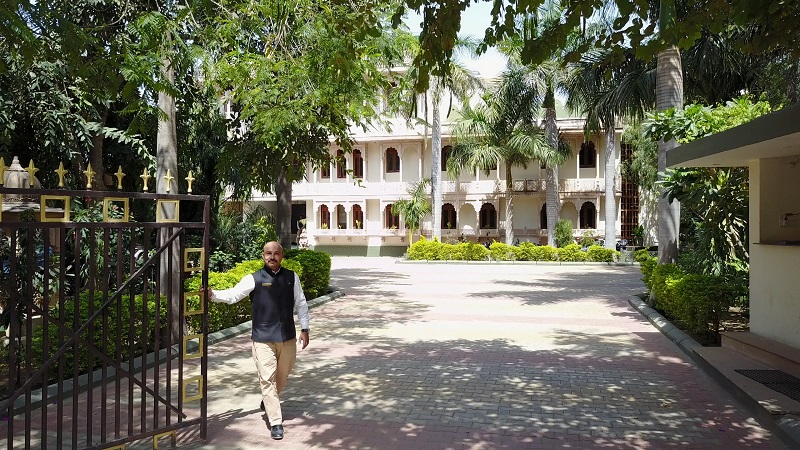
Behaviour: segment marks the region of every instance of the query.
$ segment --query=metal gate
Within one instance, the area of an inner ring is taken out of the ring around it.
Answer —
[[[197,276],[207,285],[210,204],[208,196],[0,188],[0,238],[0,304],[7,327],[0,352],[0,449],[43,448],[124,448],[129,443],[152,438],[153,448],[175,441],[179,428],[194,427],[202,440],[206,435],[207,397],[207,299],[199,292],[188,292],[183,288],[186,277]],[[202,222],[180,222],[180,209],[202,210]],[[132,217],[131,210],[142,211],[141,217]]]

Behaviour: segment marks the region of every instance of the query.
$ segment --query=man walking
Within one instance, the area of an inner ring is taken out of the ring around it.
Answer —
[[[279,396],[295,363],[296,353],[296,341],[301,341],[301,349],[305,349],[309,342],[309,317],[307,304],[298,275],[294,272],[281,266],[284,251],[279,243],[274,241],[266,243],[262,255],[265,267],[255,273],[246,276],[233,288],[217,291],[207,290],[212,301],[233,304],[249,295],[252,302],[252,352],[254,361],[258,370],[262,395],[261,409],[266,411],[271,429],[271,437],[278,440],[283,438],[282,415]],[[293,315],[296,310],[301,327],[301,334],[297,337]]]

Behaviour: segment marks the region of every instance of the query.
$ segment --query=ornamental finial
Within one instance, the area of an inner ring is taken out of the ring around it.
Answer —
[[[192,191],[192,185],[195,180],[194,176],[193,178],[193,173],[190,169],[189,174],[186,178],[186,180],[188,183],[188,193],[191,193]]]
[[[0,185],[4,185],[4,174],[6,170],[9,166],[6,166],[5,163],[4,158],[0,157]]]
[[[142,175],[140,175],[140,179],[141,177],[143,181],[143,192],[147,192],[148,190],[148,183],[150,178],[152,178],[147,168],[144,168]]]
[[[59,162],[59,168],[53,171],[59,176],[59,180],[58,187],[62,189],[65,185],[64,184],[64,178],[67,171],[68,170],[64,169],[63,162]]]
[[[167,182],[166,189],[166,193],[170,193],[171,189],[171,181],[175,178],[171,176],[170,168],[169,170],[168,168],[166,175],[162,178]]]
[[[92,168],[91,163],[89,163],[86,170],[84,171],[83,172],[87,178],[87,180],[86,189],[90,189],[92,188],[92,184],[93,178],[96,173],[96,172],[92,170]]]
[[[122,184],[122,179],[126,174],[122,172],[122,170],[121,166],[122,165],[118,166],[118,171],[114,174],[117,178],[117,186],[118,190],[122,190],[123,188],[121,182]]]
[[[40,170],[34,166],[34,162],[32,158],[29,163],[29,165],[25,170],[29,173],[30,177],[30,186],[34,186],[34,173]]]

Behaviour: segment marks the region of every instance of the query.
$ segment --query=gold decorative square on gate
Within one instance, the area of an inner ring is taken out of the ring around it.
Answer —
[[[70,222],[70,196],[60,196],[40,195],[40,222]],[[64,202],[64,212],[61,217],[49,218],[46,215],[47,209],[46,202],[50,200],[59,200]]]
[[[191,291],[184,293],[184,315],[187,316],[201,314],[204,312],[204,291]],[[200,296],[200,304],[199,309],[190,309],[188,298],[192,296]]]
[[[168,200],[158,199],[156,207],[156,222],[162,223],[175,222],[179,222],[179,200]],[[167,218],[163,217],[162,212],[162,205],[174,204],[175,210],[175,216],[172,218]]]
[[[105,450],[124,450],[125,448],[125,444],[120,444],[118,445],[106,448]]]
[[[202,376],[194,376],[196,377],[187,378],[183,380],[182,391],[182,402],[188,402],[198,400],[203,398],[203,389],[204,381]],[[189,384],[196,382],[197,390],[197,394],[196,394],[188,398],[186,394]]]
[[[183,340],[183,359],[186,360],[200,358],[204,356],[203,351],[204,335],[200,334],[186,335]],[[187,353],[188,345],[189,340],[193,339],[198,339],[198,348],[197,352],[193,353]]]
[[[161,438],[165,437],[170,436],[171,440],[171,446],[173,449],[176,445],[176,441],[177,435],[175,430],[174,430],[163,433],[154,435],[153,438],[153,449],[156,450],[158,449],[158,443]]]
[[[104,222],[114,222],[118,223],[123,222],[129,222],[130,213],[129,204],[129,198],[111,197],[106,197],[103,201],[103,218]],[[123,218],[113,218],[109,216],[109,206],[115,202],[121,202],[123,205]]]
[[[205,261],[205,248],[185,248],[184,251],[184,272],[192,272],[199,271],[203,270]],[[193,267],[189,265],[190,261],[189,256],[191,254],[195,254],[199,252],[199,267]]]

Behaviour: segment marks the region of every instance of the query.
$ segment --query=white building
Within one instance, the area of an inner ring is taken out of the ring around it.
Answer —
[[[407,191],[412,184],[431,176],[430,136],[423,145],[424,128],[420,125],[409,127],[404,120],[393,120],[391,132],[378,130],[368,132],[354,131],[355,146],[353,152],[345,155],[346,167],[333,164],[326,170],[306,171],[305,181],[293,184],[292,231],[295,242],[299,220],[305,218],[309,247],[334,254],[359,255],[402,255],[408,247],[408,233],[402,218],[391,214],[391,204],[402,198],[409,198]],[[445,170],[450,136],[450,125],[446,120],[443,132],[442,190],[443,194],[442,238],[444,242],[466,239],[472,241],[505,240],[505,170],[501,163],[489,174],[463,174],[457,179],[451,179]],[[599,135],[585,143],[582,119],[568,118],[557,121],[560,131],[573,149],[573,154],[559,169],[560,218],[571,220],[577,238],[588,232],[602,239],[605,231],[605,182],[603,136]],[[546,243],[546,218],[545,211],[546,173],[536,160],[526,168],[513,167],[514,191],[514,236],[521,241]],[[630,240],[638,221],[638,199],[636,185],[622,182],[619,173],[621,155],[629,158],[630,150],[621,151],[618,129],[617,146],[614,150],[617,170],[616,195],[612,206],[616,212],[615,236]],[[276,196],[255,193],[252,202],[274,212],[276,208]],[[432,216],[423,221],[421,234],[430,239],[432,234]],[[333,156],[342,151],[333,144],[330,149]],[[560,116],[568,117],[562,110]]]

